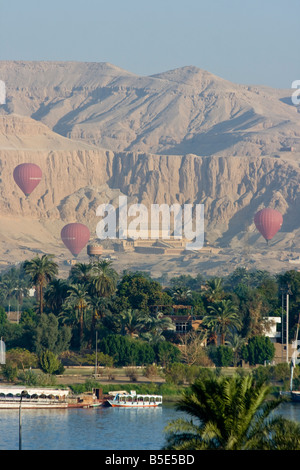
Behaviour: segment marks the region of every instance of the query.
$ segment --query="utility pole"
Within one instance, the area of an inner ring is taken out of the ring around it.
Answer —
[[[97,330],[96,333],[96,348],[95,363],[95,379],[97,375]]]
[[[284,341],[283,334],[283,320],[284,300],[284,296],[286,296],[286,336],[286,362],[289,363],[289,296],[293,294],[292,293],[289,285],[288,284],[285,288],[281,288],[282,296],[282,344],[284,344],[283,341]]]
[[[23,390],[21,393],[20,399],[19,414],[19,450],[22,450],[22,398],[26,396],[27,394],[27,392]]]
[[[289,348],[288,344],[289,338],[288,330],[289,314],[289,296],[292,295],[292,291],[291,290],[290,285],[287,286],[286,297],[286,319],[287,323],[286,340],[286,349],[287,351],[286,358],[287,364],[289,361]]]
[[[288,344],[289,338],[288,326],[289,322],[289,294],[287,291],[286,296],[286,362],[289,363],[289,348]]]

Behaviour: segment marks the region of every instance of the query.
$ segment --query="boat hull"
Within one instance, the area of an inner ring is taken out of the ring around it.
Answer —
[[[292,401],[296,402],[300,402],[300,392],[291,392],[291,397]]]
[[[27,402],[27,403],[22,401],[22,406],[21,404],[22,409],[54,409],[67,408],[69,404],[65,403],[33,403]],[[20,407],[20,402],[9,402],[9,401],[4,403],[0,403],[0,409],[19,409]]]
[[[123,408],[150,408],[157,407],[161,404],[152,403],[148,404],[140,403],[133,404],[129,403],[115,403],[112,401],[108,400],[107,402],[110,406],[118,408],[122,407]]]

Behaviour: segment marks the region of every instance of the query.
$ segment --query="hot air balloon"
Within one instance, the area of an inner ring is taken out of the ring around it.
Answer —
[[[78,255],[85,246],[89,240],[90,236],[90,232],[88,228],[84,225],[80,223],[70,223],[63,227],[61,231],[61,238],[64,244],[75,257]]]
[[[14,168],[13,176],[16,183],[23,192],[27,198],[37,186],[40,182],[42,178],[42,172],[38,165],[31,163],[25,163],[21,164]]]
[[[281,213],[276,210],[269,208],[264,208],[256,213],[254,219],[255,224],[257,229],[265,239],[267,242],[272,239],[281,227],[283,222],[283,218]]]

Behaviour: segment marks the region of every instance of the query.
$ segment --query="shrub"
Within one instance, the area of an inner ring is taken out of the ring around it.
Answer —
[[[181,357],[181,354],[179,349],[171,343],[170,343],[166,341],[163,341],[158,343],[154,346],[154,350],[156,354],[156,362],[164,367],[172,363],[179,362]]]
[[[182,384],[185,382],[186,374],[186,367],[184,364],[180,363],[175,363],[171,365],[166,369],[165,370],[165,374],[166,382],[168,383],[172,383],[178,385]]]
[[[130,367],[126,369],[126,376],[129,377],[132,382],[136,382],[138,378],[137,370],[133,367]]]
[[[100,346],[101,352],[113,358],[116,366],[129,366],[133,364],[140,365],[145,365],[153,363],[155,359],[155,353],[152,346],[145,342],[138,340],[119,335],[109,335],[102,340]]]
[[[256,336],[249,339],[248,344],[243,346],[241,352],[241,357],[247,362],[251,365],[262,364],[262,365],[266,362],[271,361],[274,357],[275,352],[275,348],[269,337],[261,336]]]
[[[233,362],[234,356],[232,348],[231,348],[227,346],[221,345],[215,348],[211,348],[209,352],[209,355],[211,359],[217,367],[227,367],[233,365]]]
[[[1,366],[1,375],[9,382],[14,382],[14,381],[16,378],[18,373],[18,369],[17,367],[12,365],[13,364],[6,364]]]
[[[149,365],[144,369],[143,374],[146,377],[150,379],[155,377],[160,376],[160,371],[156,365],[154,364],[150,364],[152,365]]]
[[[20,373],[18,377],[21,383],[25,384],[29,386],[37,386],[39,387],[52,386],[56,385],[56,377],[52,375],[45,374],[40,371],[41,372],[37,372],[30,370],[26,370],[28,371],[22,372]]]
[[[39,364],[42,371],[49,374],[55,374],[63,372],[63,368],[62,364],[57,357],[52,351],[47,350],[43,352],[42,352],[39,357]]]

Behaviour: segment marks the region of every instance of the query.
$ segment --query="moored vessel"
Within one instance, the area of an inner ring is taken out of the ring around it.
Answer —
[[[123,391],[120,392],[110,392],[108,393],[114,397],[107,400],[107,404],[113,407],[135,408],[156,407],[162,405],[162,395],[144,394],[136,394],[135,390],[130,392],[130,393]]]
[[[68,407],[67,397],[70,391],[66,390],[43,388],[37,388],[22,386],[0,386],[0,409],[17,409],[21,405],[23,409],[33,409],[66,408]]]

